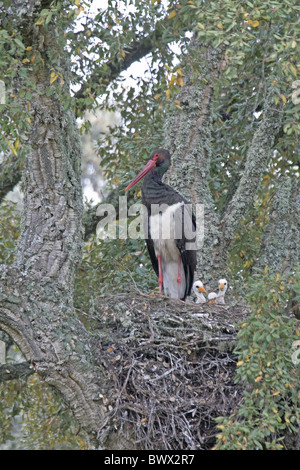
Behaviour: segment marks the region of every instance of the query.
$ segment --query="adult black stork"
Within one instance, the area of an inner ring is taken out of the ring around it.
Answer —
[[[183,300],[190,294],[193,283],[197,260],[195,247],[196,227],[195,217],[191,209],[191,204],[181,195],[170,186],[162,182],[162,177],[169,167],[171,162],[171,157],[168,150],[161,148],[152,153],[148,162],[140,172],[127,187],[125,192],[143,178],[142,189],[142,201],[147,210],[145,233],[147,246],[153,267],[158,277],[160,292],[162,294],[162,285],[166,295]]]

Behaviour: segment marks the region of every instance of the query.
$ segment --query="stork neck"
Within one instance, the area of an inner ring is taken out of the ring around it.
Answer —
[[[142,200],[143,204],[147,206],[149,211],[151,204],[167,204],[169,207],[180,202],[188,203],[189,202],[173,188],[166,183],[162,182],[162,178],[167,169],[158,168],[154,168],[144,177],[142,187]]]
[[[144,177],[142,185],[142,189],[143,203],[145,204],[149,203],[150,204],[160,203],[164,201],[166,192],[166,185],[162,182],[162,178],[163,174],[154,170],[158,170],[156,168],[152,170]]]

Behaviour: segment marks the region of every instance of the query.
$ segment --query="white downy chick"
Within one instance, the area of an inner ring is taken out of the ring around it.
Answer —
[[[219,282],[219,290],[217,295],[215,301],[216,304],[220,304],[225,305],[225,299],[224,299],[228,284],[226,279],[220,279]]]
[[[199,280],[198,280],[194,282],[193,287],[194,292],[196,295],[196,303],[203,303],[207,302],[206,297],[205,299],[204,293],[208,294],[207,293],[204,287],[202,282]]]
[[[208,295],[208,302],[211,304],[215,303],[215,300],[217,296],[217,293],[213,292],[210,292]]]

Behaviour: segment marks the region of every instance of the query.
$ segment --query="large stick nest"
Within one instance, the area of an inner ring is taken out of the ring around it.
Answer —
[[[125,448],[160,450],[165,449],[211,449],[215,443],[217,430],[214,418],[230,414],[238,406],[243,393],[234,382],[236,359],[233,349],[239,325],[249,313],[245,307],[235,305],[230,307],[206,304],[199,305],[166,298],[166,297],[127,293],[116,296],[106,295],[99,297],[98,302],[99,317],[95,326],[99,328],[101,359],[114,382],[116,388],[110,397],[103,397],[106,405],[107,424],[101,431],[103,446],[110,449]]]

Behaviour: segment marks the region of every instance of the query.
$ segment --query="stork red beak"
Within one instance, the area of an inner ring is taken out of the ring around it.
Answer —
[[[156,162],[154,160],[150,159],[143,169],[141,171],[131,182],[126,188],[125,191],[126,191],[132,187],[147,174],[150,170],[156,166]]]
[[[222,283],[220,283],[219,286],[221,291],[223,291],[225,289],[225,285]]]

